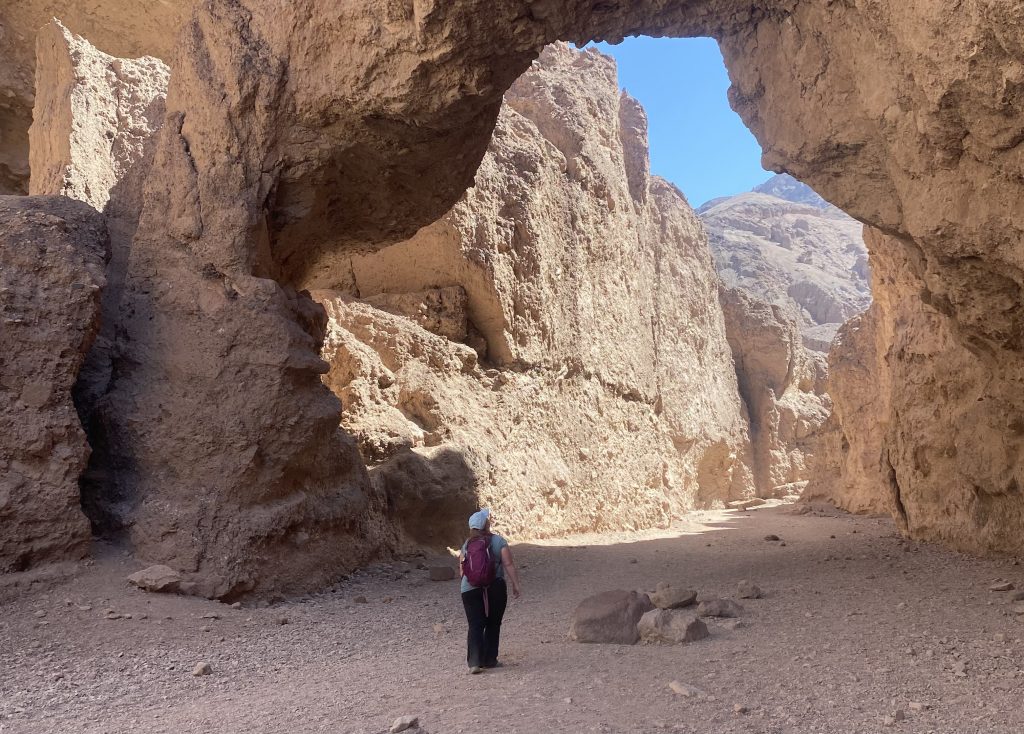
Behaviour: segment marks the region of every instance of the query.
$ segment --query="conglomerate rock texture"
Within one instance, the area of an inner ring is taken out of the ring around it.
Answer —
[[[334,291],[316,292],[331,318],[324,356],[332,367],[324,381],[343,399],[342,425],[358,438],[375,482],[381,485],[411,534],[422,537],[432,531],[451,543],[463,536],[466,512],[476,504],[491,506],[503,532],[530,537],[600,529],[662,525],[683,510],[750,494],[749,449],[706,236],[690,208],[672,185],[648,175],[646,119],[637,102],[619,92],[614,61],[600,54],[553,44],[511,88],[474,185],[448,215],[406,241],[372,254],[353,255]],[[397,303],[423,328],[370,306],[396,312]],[[449,487],[435,478],[439,466],[444,467]]]
[[[840,324],[866,309],[871,300],[868,257],[860,223],[820,198],[812,189],[786,175],[778,175],[750,192],[706,202],[698,211],[706,228],[718,271],[727,286],[742,289],[759,300],[781,305],[798,319],[804,344],[818,352],[826,352]]]
[[[796,322],[783,307],[752,298],[742,290],[722,287],[720,294],[729,344],[733,352],[740,396],[749,420],[749,434],[752,447],[752,461],[758,497],[773,497],[801,491],[812,477],[820,430],[828,417],[832,406],[825,389],[827,369],[824,357],[804,348]]]
[[[948,490],[906,458],[931,446],[916,417],[937,402],[920,398],[909,368],[894,372],[894,391],[915,410],[893,413],[901,448],[889,454],[901,495],[943,517],[941,528],[909,519],[909,531],[964,546],[1021,550],[1024,534],[1007,532],[1022,506],[1012,451],[1020,413],[1015,395],[1022,342],[1022,217],[1024,8],[1013,2],[729,0],[650,0],[626,4],[573,0],[447,0],[270,3],[265,0],[212,0],[194,7],[166,60],[172,69],[167,105],[126,276],[119,366],[109,395],[116,487],[133,495],[127,526],[138,551],[205,576],[211,594],[282,583],[310,571],[310,584],[374,551],[378,536],[370,524],[377,498],[353,447],[335,427],[340,406],[320,380],[324,311],[293,287],[326,275],[340,251],[371,251],[402,240],[443,215],[467,189],[488,144],[504,92],[550,41],[615,40],[631,33],[718,38],[733,80],[730,100],[763,145],[768,166],[791,173],[852,215],[887,234],[877,242],[879,255],[908,258],[921,286],[900,295],[943,315],[949,344],[921,352],[934,394],[963,410],[959,378],[940,361],[960,353],[980,354],[993,373],[971,411],[945,423],[953,441],[973,447],[986,430],[995,435],[977,456],[957,451],[958,486]],[[115,25],[122,36],[157,54],[171,33],[150,39],[154,16],[124,13]],[[5,176],[16,183],[24,178],[23,160],[5,146]],[[15,56],[4,56],[5,92],[28,68]],[[3,7],[4,28],[40,6],[31,1]],[[9,103],[0,116],[4,132],[19,128]],[[20,24],[22,38],[43,23]]]
[[[61,197],[1,197],[0,202],[0,572],[22,571],[42,563],[80,558],[88,552],[90,527],[80,507],[78,481],[90,453],[72,398],[72,386],[99,327],[100,293],[105,283],[104,270],[108,255],[107,235],[102,216],[87,205]]]

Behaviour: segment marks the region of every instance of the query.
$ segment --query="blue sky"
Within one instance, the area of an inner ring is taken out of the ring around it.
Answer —
[[[657,39],[642,37],[627,39],[619,45],[596,44],[601,51],[615,57],[618,63],[620,85],[643,104],[648,114],[652,171],[676,184],[695,208],[711,198],[744,192],[774,175],[761,169],[761,150],[756,140],[729,106],[727,96],[729,81],[717,43],[712,39]]]

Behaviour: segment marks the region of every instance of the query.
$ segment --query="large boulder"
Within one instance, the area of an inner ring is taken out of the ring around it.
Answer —
[[[0,197],[0,528],[0,572],[25,570],[42,563],[80,558],[87,553],[91,529],[80,507],[79,482],[90,452],[72,397],[72,388],[99,327],[101,293],[105,283],[104,270],[108,255],[107,233],[102,217],[87,204],[60,197]]]
[[[638,624],[643,615],[654,608],[646,594],[640,594],[634,591],[616,590],[605,592],[588,597],[579,604],[573,613],[568,637],[574,641],[584,643],[634,644],[640,639]]]

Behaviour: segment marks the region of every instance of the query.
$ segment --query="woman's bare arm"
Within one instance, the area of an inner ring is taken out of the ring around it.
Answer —
[[[510,548],[507,546],[502,548],[501,553],[502,564],[508,576],[512,586],[513,597],[517,598],[521,595],[520,582],[518,572],[513,560]]]

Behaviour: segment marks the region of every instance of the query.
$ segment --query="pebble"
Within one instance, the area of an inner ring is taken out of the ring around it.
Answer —
[[[748,580],[741,580],[738,584],[738,589],[737,596],[742,599],[757,599],[762,597],[763,593],[759,586]]]
[[[705,692],[697,687],[676,681],[672,681],[667,686],[675,693],[683,697],[692,698],[705,695]]]
[[[1011,596],[1011,601],[1024,601],[1024,590],[1019,590],[1014,592]]]
[[[419,728],[419,719],[415,716],[407,715],[395,719],[389,730],[389,734],[396,734],[410,729]]]
[[[289,624],[289,619],[283,616],[276,619],[276,623],[279,625],[285,625]]]
[[[209,663],[204,662],[200,662],[193,668],[192,675],[197,677],[201,676],[210,675],[212,672],[212,668]]]
[[[992,584],[989,588],[990,591],[997,592],[1001,592],[1010,591],[1015,588],[1013,582],[997,582],[999,583]]]
[[[359,604],[364,604],[368,603],[368,597],[361,595],[354,597],[353,602]]]
[[[744,714],[748,713],[750,709],[745,705],[737,703],[733,707],[734,713],[739,714]]]
[[[233,609],[240,609],[243,607],[242,606],[241,602],[236,602],[229,605]]]
[[[780,537],[774,534],[769,534],[764,537],[765,542],[766,541],[772,541],[772,542],[781,540],[780,539]]]
[[[909,710],[917,712],[924,711],[927,707],[927,705],[920,702],[909,702],[908,705]]]

